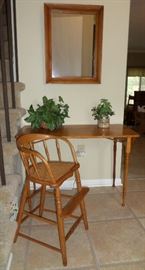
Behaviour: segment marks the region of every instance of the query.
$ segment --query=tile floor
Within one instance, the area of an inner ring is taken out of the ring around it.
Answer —
[[[57,269],[90,270],[145,270],[145,158],[144,153],[145,141],[145,137],[142,137],[134,143],[133,151],[131,156],[129,174],[129,183],[126,204],[125,208],[121,206],[121,189],[119,188],[104,187],[92,189],[86,197],[86,205],[88,214],[89,226],[89,230],[85,231],[83,224],[81,224],[67,242],[68,266],[63,268],[60,254],[45,248],[19,237],[16,243],[13,247],[13,258],[11,270],[46,270],[48,269],[53,270]],[[58,242],[55,231],[56,229],[50,225],[42,225],[39,223],[30,222],[29,225],[23,225],[23,230],[30,234],[45,240],[46,239],[53,239],[53,244]],[[71,220],[66,223],[66,230],[71,221]]]

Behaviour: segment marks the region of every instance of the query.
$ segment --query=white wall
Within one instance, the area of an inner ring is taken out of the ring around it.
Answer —
[[[108,98],[111,102],[116,115],[111,118],[111,123],[122,123],[123,119],[123,112],[125,89],[126,60],[127,54],[128,31],[129,19],[129,12],[130,0],[85,0],[79,1],[63,0],[63,3],[98,4],[104,5],[104,19],[103,42],[102,78],[102,83],[97,85],[98,84],[46,84],[45,79],[44,39],[44,27],[43,0],[16,0],[17,5],[18,43],[19,71],[20,80],[26,84],[26,89],[22,94],[22,107],[27,109],[31,103],[35,104],[39,103],[45,94],[48,98],[55,98],[61,95],[66,103],[70,104],[70,117],[66,122],[66,124],[95,124],[90,111],[92,106],[102,98]],[[76,145],[81,144],[85,144],[86,154],[85,158],[80,158],[82,179],[110,179],[112,176],[112,171],[111,167],[112,161],[112,145],[110,141],[98,140],[79,140],[74,142]],[[121,151],[119,151],[117,162],[117,177],[120,177],[120,165]],[[56,1],[51,0],[50,3],[51,3]]]

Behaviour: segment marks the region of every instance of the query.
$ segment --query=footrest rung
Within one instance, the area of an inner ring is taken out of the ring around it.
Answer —
[[[88,192],[89,190],[89,188],[87,187],[82,187],[81,191],[76,193],[74,196],[72,196],[71,200],[65,205],[62,212],[64,218],[65,217],[70,216],[70,215],[80,203]]]

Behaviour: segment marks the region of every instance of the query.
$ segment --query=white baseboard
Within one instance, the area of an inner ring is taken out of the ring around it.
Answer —
[[[83,179],[82,178],[81,182],[83,186],[94,187],[108,186],[112,186],[112,181],[114,180],[110,179],[85,179],[87,180]],[[62,185],[62,189],[71,189],[76,187],[75,182],[74,180],[69,180],[63,183],[65,184]],[[121,180],[121,178],[116,178],[115,182],[115,186],[120,186],[122,185]],[[31,185],[32,190],[33,189],[33,185]],[[39,185],[36,185],[36,187],[39,187]]]
[[[8,263],[7,262],[6,270],[10,270],[13,257],[12,251],[9,256]]]
[[[112,186],[112,179],[85,179],[87,180],[82,179],[81,182],[83,186],[94,187],[108,186]],[[72,181],[66,181],[62,186],[63,189],[71,189],[75,187],[76,187],[74,180],[70,180]],[[115,184],[116,186],[120,186],[122,185],[121,180],[121,178],[116,178]]]

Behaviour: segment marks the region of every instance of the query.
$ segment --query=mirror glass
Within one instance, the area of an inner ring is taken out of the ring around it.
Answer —
[[[101,66],[102,44],[102,34],[103,12],[103,7],[99,6],[69,5],[45,4],[45,47],[46,69],[46,82],[65,83],[65,82],[74,83],[101,83]]]

